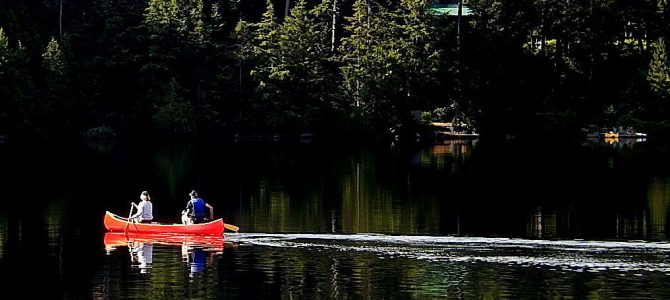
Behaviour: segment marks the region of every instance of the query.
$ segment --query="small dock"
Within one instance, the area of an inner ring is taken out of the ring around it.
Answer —
[[[479,134],[473,131],[467,130],[466,125],[462,124],[455,125],[454,123],[450,122],[433,122],[429,124],[433,129],[436,137],[458,139],[475,139],[479,137]]]

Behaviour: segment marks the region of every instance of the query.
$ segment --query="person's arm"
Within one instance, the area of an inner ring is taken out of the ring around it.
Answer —
[[[208,206],[210,213],[209,220],[213,220],[213,207],[210,205],[206,203],[207,204],[205,204],[207,208]]]
[[[189,200],[186,206],[185,214],[188,216],[190,216],[193,211],[193,205],[192,200]]]
[[[138,205],[133,202],[132,204],[137,208],[136,213],[131,216],[130,219],[136,218],[143,214],[142,213],[144,209],[144,203],[142,202]]]

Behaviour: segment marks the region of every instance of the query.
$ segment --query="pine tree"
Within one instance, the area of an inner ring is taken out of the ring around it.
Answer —
[[[245,40],[249,43],[244,46],[247,55],[255,66],[251,72],[252,76],[259,81],[259,89],[263,89],[270,78],[270,73],[275,68],[276,62],[276,58],[272,55],[277,53],[277,37],[279,29],[279,25],[277,20],[272,2],[267,0],[267,8],[263,15],[261,21],[253,25],[250,31],[252,36]]]
[[[186,31],[194,42],[201,44],[204,43],[206,38],[208,35],[208,28],[205,26],[203,18],[204,18],[203,7],[203,0],[190,0],[188,5],[183,6],[187,9],[185,16],[188,19]]]
[[[78,111],[76,110],[71,82],[71,76],[64,52],[58,41],[52,37],[45,50],[42,56],[45,73],[46,93],[43,104],[38,110],[36,116],[41,119],[36,121],[41,124],[42,128],[47,135],[54,135],[71,134],[75,127],[76,120]]]
[[[169,31],[177,32],[183,39],[197,43],[203,43],[207,35],[207,29],[204,23],[204,7],[203,0],[150,0],[146,9],[145,16],[145,22],[151,32],[155,34],[168,34]]]
[[[175,137],[194,134],[196,129],[195,124],[195,114],[192,105],[181,96],[179,90],[179,86],[173,77],[164,88],[163,93],[155,101],[156,105],[155,110],[155,114],[152,116],[154,127],[160,135]]]
[[[438,52],[434,45],[434,29],[430,25],[426,10],[426,2],[422,0],[404,0],[389,9],[367,0],[357,0],[353,5],[353,16],[345,18],[344,30],[347,35],[342,40],[340,48],[342,63],[343,86],[345,97],[349,98],[355,118],[365,130],[378,131],[387,131],[391,128],[402,127],[410,123],[409,114],[411,102],[419,98],[419,92],[435,82],[434,75],[438,65]]]
[[[653,45],[654,48],[647,76],[651,89],[655,93],[663,99],[667,100],[670,99],[670,61],[668,61],[667,48],[664,39],[660,37]]]
[[[9,45],[9,41],[7,37],[4,32],[4,29],[0,27],[0,76],[2,76],[3,67],[7,67],[6,66],[9,60],[9,51],[10,53]]]
[[[407,99],[406,83],[403,79],[405,71],[403,64],[404,47],[408,46],[401,34],[403,29],[396,13],[367,0],[357,0],[354,4],[354,13],[352,17],[345,18],[347,22],[344,27],[348,36],[342,39],[341,51],[343,63],[342,70],[345,96],[351,99],[355,118],[365,131],[380,132],[386,132],[400,123],[398,109]]]
[[[42,56],[46,76],[45,80],[47,85],[47,98],[50,98],[54,101],[50,104],[62,106],[68,106],[67,109],[73,108],[69,107],[72,103],[65,101],[71,99],[70,83],[71,81],[70,74],[65,55],[58,41],[52,37],[45,50]]]
[[[29,129],[35,125],[31,122],[35,105],[34,100],[35,87],[28,71],[28,61],[29,61],[21,42],[17,41],[14,47],[11,46],[9,39],[2,28],[0,28],[0,100],[0,127],[4,133],[13,132],[18,132]]]
[[[362,82],[365,77],[364,73],[364,68],[362,64],[363,58],[372,46],[372,35],[369,20],[370,18],[367,1],[365,0],[357,0],[353,5],[353,15],[350,17],[345,17],[347,24],[343,27],[349,36],[343,38],[341,42],[340,51],[342,55],[343,66],[341,67],[344,80],[344,86],[345,92],[353,101],[353,106],[357,114],[361,113],[361,106],[364,104],[363,99]]]
[[[42,56],[44,60],[44,65],[49,75],[53,75],[53,77],[59,77],[63,75],[67,72],[67,66],[65,61],[65,57],[58,42],[53,37],[48,44],[44,53]]]
[[[8,67],[10,50],[9,47],[9,42],[7,37],[4,32],[4,29],[0,27],[0,83],[0,97],[7,100],[0,102],[0,125],[2,128],[6,128],[10,122],[8,118],[10,114],[11,101],[10,99],[11,93],[8,86],[9,82],[8,74],[9,72]]]
[[[278,79],[277,85],[283,90],[287,113],[296,117],[302,125],[307,125],[318,119],[318,115],[323,108],[319,104],[324,96],[325,90],[330,84],[326,68],[326,62],[330,55],[328,40],[328,30],[327,25],[323,20],[325,9],[324,2],[311,10],[305,9],[305,0],[300,0],[295,5],[279,30],[278,39],[278,61],[282,62],[271,77]]]
[[[150,0],[146,9],[146,17],[145,21],[153,32],[163,32],[174,25],[177,19],[178,9],[178,4],[177,0]]]
[[[408,97],[407,101],[417,100],[419,92],[434,83],[439,61],[439,52],[434,43],[434,36],[436,29],[431,26],[427,13],[427,6],[425,0],[402,0],[399,8],[396,14],[399,18],[400,28],[401,30],[399,34],[395,34],[399,39],[398,43],[400,44],[399,51],[401,54],[401,69],[405,78],[405,90]]]
[[[259,23],[249,23],[241,21],[237,24],[236,29],[238,40],[242,46],[242,51],[241,56],[250,67],[249,74],[255,83],[254,91],[254,95],[250,101],[251,110],[248,115],[251,119],[260,120],[262,115],[266,115],[265,122],[272,126],[280,123],[280,112],[273,105],[273,103],[280,103],[278,95],[279,91],[272,82],[279,76],[277,67],[279,63],[277,55],[278,51],[277,40],[280,27],[275,14],[275,10],[272,2],[268,0],[266,8]],[[251,125],[259,128],[262,124],[256,123]]]

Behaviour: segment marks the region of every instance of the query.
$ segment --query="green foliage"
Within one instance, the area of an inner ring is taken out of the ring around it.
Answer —
[[[670,99],[670,61],[668,60],[667,49],[664,39],[660,38],[653,45],[653,52],[651,61],[649,67],[647,78],[651,87],[652,91],[662,98],[666,100]]]
[[[178,22],[178,15],[179,9],[178,4],[178,0],[150,0],[146,9],[146,17],[145,22],[149,25],[150,29],[156,33],[162,33],[172,27],[176,27]]]
[[[307,9],[305,1],[298,1],[285,21],[279,25],[276,19],[272,3],[268,2],[268,7],[260,22],[250,25],[253,29],[249,32],[247,23],[242,22],[237,25],[245,51],[245,56],[254,66],[250,73],[256,84],[256,109],[266,114],[269,126],[282,130],[293,131],[313,126],[320,122],[329,102],[336,79],[329,70],[330,58],[327,17],[324,15],[327,5],[325,1],[311,9]]]
[[[342,39],[341,51],[343,64],[341,67],[345,97],[351,100],[350,105],[354,113],[353,118],[359,121],[362,127],[377,131],[383,128],[402,126],[408,124],[410,101],[417,95],[417,91],[433,81],[437,66],[438,52],[435,47],[431,33],[435,30],[429,23],[425,1],[417,0],[401,1],[397,9],[391,10],[368,1],[358,0],[353,5],[354,15],[346,18],[347,24],[343,27],[349,35]]]
[[[283,2],[188,0],[91,0],[68,0],[62,16],[64,35],[60,41],[50,38],[59,30],[54,21],[61,15],[54,6],[43,1],[9,1],[0,8],[0,98],[0,112],[0,129],[33,136],[85,133],[87,129],[107,127],[120,134],[180,136],[198,134],[292,133],[310,131],[359,132],[376,135],[412,129],[411,111],[427,111],[448,106],[449,114],[502,133],[534,127],[530,122],[550,116],[576,115],[580,122],[624,116],[660,120],[667,119],[668,75],[667,48],[658,39],[669,35],[667,0],[623,1],[471,0],[464,3],[475,14],[462,17],[459,24],[454,16],[435,17],[426,14],[427,0],[360,0],[352,1],[308,0],[292,1],[291,14],[283,19]],[[282,12],[275,11],[271,3],[282,4]]]
[[[157,103],[154,109],[155,113],[152,117],[155,128],[158,134],[165,136],[174,137],[190,135],[195,133],[195,116],[193,108],[190,103],[180,96],[178,86],[174,78],[165,86],[163,91],[154,102]]]
[[[0,28],[0,67],[4,66],[7,63],[9,54],[9,41],[6,35],[5,34],[4,29]]]
[[[65,55],[59,43],[52,37],[46,48],[44,53],[42,54],[43,62],[43,66],[45,70],[48,96],[53,101],[48,105],[56,104],[55,102],[71,98],[70,72],[66,60]]]
[[[42,56],[44,60],[44,65],[47,72],[55,77],[59,77],[63,75],[67,72],[67,68],[64,55],[58,42],[52,37],[46,48],[45,52]]]
[[[66,135],[71,134],[75,131],[78,109],[75,103],[75,94],[72,90],[72,81],[70,69],[67,62],[65,54],[60,44],[53,36],[42,55],[43,61],[43,67],[45,71],[46,94],[40,102],[34,112],[35,120],[38,130],[49,135]]]
[[[277,39],[279,27],[272,2],[267,1],[267,9],[263,15],[261,21],[255,24],[250,24],[242,22],[237,25],[240,40],[243,44],[245,55],[254,66],[250,73],[258,82],[258,89],[265,89],[267,84],[271,77],[277,77],[276,70]]]

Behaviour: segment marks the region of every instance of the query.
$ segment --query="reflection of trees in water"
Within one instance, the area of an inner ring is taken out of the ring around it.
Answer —
[[[544,209],[541,207],[537,207],[532,214],[527,226],[527,235],[535,238],[546,239],[557,238],[557,214],[555,210]]]
[[[295,166],[288,162],[286,170],[279,166],[275,169],[267,170],[260,179],[256,190],[242,209],[242,223],[248,231],[263,232],[341,232],[350,233],[363,232],[398,233],[437,232],[439,228],[439,210],[435,198],[424,199],[419,196],[411,197],[408,192],[410,175],[397,166],[398,162],[390,159],[379,159],[370,151],[362,151],[344,157],[324,167],[322,161],[305,161],[303,166]],[[317,157],[308,159],[318,160],[323,158]],[[324,169],[330,172],[324,174]]]
[[[156,151],[155,160],[159,171],[161,175],[161,185],[164,185],[168,193],[166,196],[173,202],[183,200],[185,205],[187,199],[186,195],[187,191],[181,189],[185,179],[191,179],[189,176],[200,170],[193,170],[195,158],[195,147],[191,145],[181,145],[173,147],[162,147]]]
[[[69,198],[64,195],[59,195],[49,203],[45,215],[45,222],[48,239],[48,242],[50,255],[56,256],[60,255],[60,251],[59,247],[62,244],[63,226]]]
[[[667,218],[670,208],[670,178],[653,178],[647,187],[646,196],[643,206],[638,209],[627,209],[618,212],[616,216],[616,237],[623,239],[642,239],[654,241],[666,241],[668,238],[666,229],[667,223]]]
[[[601,207],[593,210],[587,207],[560,206],[556,208],[548,207],[538,207],[530,212],[526,232],[529,237],[548,239],[557,238],[573,238],[582,234],[589,234],[588,229],[597,233],[596,226],[603,219],[609,221],[604,228],[609,232],[600,233],[599,239],[613,238],[622,239],[640,239],[656,241],[664,241],[668,239],[666,232],[667,218],[670,208],[670,178],[655,178],[649,184],[646,193],[647,197],[645,207],[638,209],[630,209],[630,204],[621,208],[617,208],[615,213]],[[576,209],[583,214],[588,212],[598,215],[591,216],[587,215],[586,219],[571,218]],[[588,231],[579,233],[573,232],[576,227]],[[611,231],[612,236],[608,236]],[[595,219],[588,222],[591,218]]]
[[[377,160],[374,154],[364,151],[357,157],[351,157],[341,164],[340,171],[342,200],[341,213],[342,231],[346,233],[372,232],[381,233],[397,233],[410,234],[422,232],[435,233],[439,232],[439,207],[435,198],[424,199],[420,196],[408,193],[411,180],[410,174],[403,170],[397,170],[397,165],[388,165],[389,161]]]
[[[267,176],[262,178],[258,184],[258,190],[251,195],[250,201],[244,209],[242,219],[248,220],[249,230],[260,232],[298,232],[325,231],[328,220],[324,206],[323,197],[323,191],[313,186],[305,186],[303,191],[296,193],[287,192],[285,187],[275,179]],[[296,177],[292,180],[299,180]]]
[[[8,226],[6,217],[2,214],[0,214],[0,260],[4,258],[5,245],[7,244],[8,240]]]
[[[659,179],[657,178],[652,181],[649,186],[647,200],[648,206],[647,206],[649,217],[649,239],[654,240],[667,240],[666,231],[666,222],[670,207],[670,178],[665,178]]]

